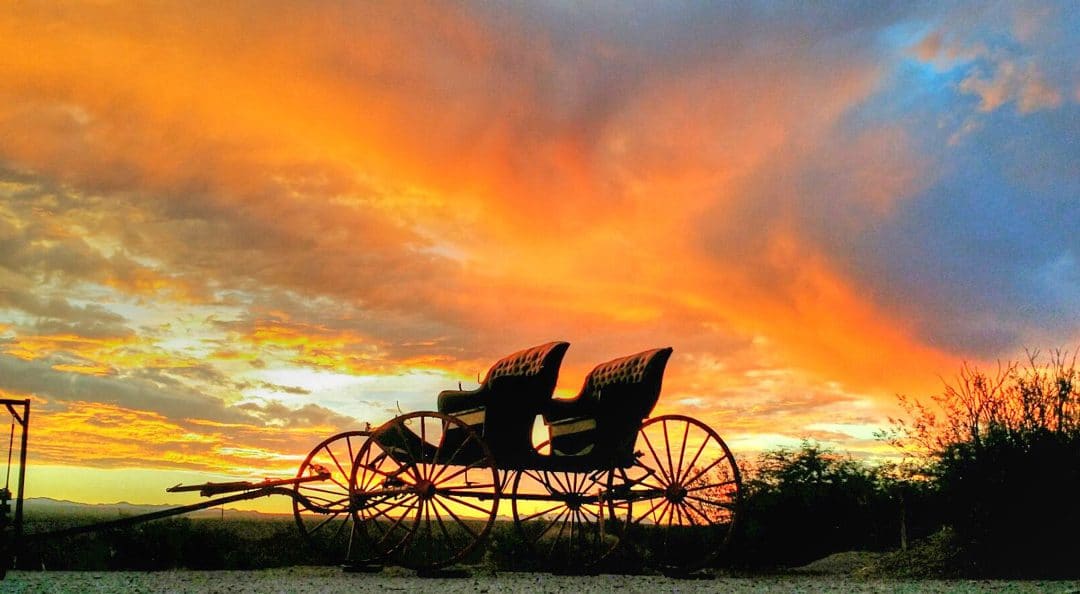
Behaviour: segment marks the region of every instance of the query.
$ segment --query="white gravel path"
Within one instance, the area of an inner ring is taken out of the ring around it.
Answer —
[[[588,594],[606,592],[632,593],[755,592],[910,592],[914,593],[961,592],[1021,592],[1080,593],[1080,581],[1016,581],[936,580],[905,581],[893,580],[864,580],[827,576],[767,576],[689,580],[679,580],[658,576],[601,575],[597,576],[560,576],[541,573],[500,573],[496,575],[478,573],[469,577],[451,578],[419,578],[404,570],[390,569],[375,574],[345,573],[335,568],[315,567],[295,567],[256,571],[76,572],[10,572],[0,586],[0,592],[25,593],[77,593],[84,594],[104,592],[157,593],[189,592],[230,594],[239,593],[371,593],[390,594],[395,592],[448,594],[467,593],[561,593]]]

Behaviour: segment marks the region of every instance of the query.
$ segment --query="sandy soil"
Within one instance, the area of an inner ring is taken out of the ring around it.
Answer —
[[[334,568],[296,567],[254,571],[85,572],[11,572],[0,585],[0,591],[20,593],[167,592],[234,593],[355,593],[434,592],[441,594],[522,592],[537,593],[573,592],[580,594],[607,592],[636,593],[681,592],[1060,592],[1080,593],[1080,582],[1029,581],[867,580],[827,576],[761,576],[749,578],[727,578],[679,580],[658,576],[561,576],[539,573],[474,574],[467,577],[421,578],[403,570],[389,569],[374,574],[346,573]]]

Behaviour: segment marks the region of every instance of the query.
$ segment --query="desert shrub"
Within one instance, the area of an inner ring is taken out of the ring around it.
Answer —
[[[79,570],[155,570],[181,568],[200,569],[249,569],[315,563],[331,563],[337,561],[314,555],[305,547],[289,516],[281,519],[226,520],[174,518],[60,538],[29,538],[20,552],[17,566],[22,569]],[[102,519],[90,517],[31,521],[29,533],[43,532],[60,528],[88,524]]]
[[[856,549],[878,550],[895,546],[898,542],[899,510],[896,497],[878,469],[848,456],[839,454],[812,442],[804,442],[799,449],[779,449],[763,453],[755,464],[748,465],[740,547],[745,562],[752,565],[799,565],[834,552]]]
[[[993,374],[965,365],[958,376],[928,403],[900,398],[909,418],[897,420],[894,443],[921,453],[928,462],[929,474],[944,522],[953,528],[963,548],[965,565],[976,574],[1003,576],[1080,576],[1075,560],[1080,554],[1080,513],[1075,503],[1080,495],[1080,399],[1075,352],[1071,357],[1056,350],[1044,362],[1037,353],[1030,353],[1026,362],[1002,364]]]

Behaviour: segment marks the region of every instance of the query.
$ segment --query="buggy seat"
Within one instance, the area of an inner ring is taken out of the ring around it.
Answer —
[[[633,452],[638,430],[658,402],[664,370],[673,348],[667,347],[647,351],[609,361],[594,368],[587,376],[579,395],[572,399],[551,399],[543,413],[544,419],[549,428],[552,458],[580,457],[594,461],[599,465],[631,466],[634,460]]]
[[[477,389],[465,391],[458,390],[444,391],[438,395],[437,407],[439,412],[456,417],[477,432],[487,444],[500,467],[517,467],[534,455],[531,436],[534,421],[551,399],[557,381],[559,368],[570,343],[560,341],[545,344],[516,352],[496,362]],[[445,437],[444,449],[463,440],[451,425]]]

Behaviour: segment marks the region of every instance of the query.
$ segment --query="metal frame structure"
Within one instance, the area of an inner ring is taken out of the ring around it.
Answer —
[[[11,418],[5,475],[5,483],[0,490],[0,580],[4,576],[13,559],[23,535],[23,506],[30,408],[30,399],[0,399],[0,403],[6,410]],[[11,490],[11,472],[14,459],[16,429],[19,433],[18,473],[15,494]],[[15,502],[14,515],[11,514],[11,500]]]

